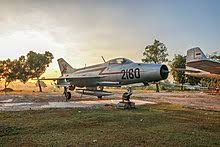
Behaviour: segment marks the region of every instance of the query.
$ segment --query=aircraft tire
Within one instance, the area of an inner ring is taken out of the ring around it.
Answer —
[[[71,99],[71,92],[67,92],[65,93],[66,101],[67,101]]]
[[[103,97],[101,96],[96,96],[100,99]]]

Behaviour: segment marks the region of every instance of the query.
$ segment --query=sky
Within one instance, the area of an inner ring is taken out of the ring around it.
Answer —
[[[42,53],[48,50],[53,53],[55,58],[48,70],[54,70],[59,69],[56,60],[62,57],[67,61],[75,68],[102,62],[101,56],[105,56],[106,60],[117,57],[125,57],[135,61],[140,62],[143,57],[143,52],[146,45],[152,44],[154,39],[157,39],[165,44],[168,49],[169,59],[173,58],[175,54],[185,55],[187,49],[198,46],[207,54],[220,50],[219,44],[220,38],[220,0],[9,0],[0,0],[0,60],[11,58],[13,59],[26,54],[31,50]]]

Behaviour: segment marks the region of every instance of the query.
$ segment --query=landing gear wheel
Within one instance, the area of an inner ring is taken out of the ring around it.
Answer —
[[[71,93],[67,91],[67,87],[64,87],[64,94],[66,98],[66,102],[67,101],[71,99]]]
[[[71,94],[72,93],[68,92],[63,93],[65,94],[66,100],[67,101],[71,99]]]
[[[130,96],[128,92],[125,92],[124,94],[123,92],[122,99],[123,102],[126,101],[130,102]]]
[[[102,96],[96,96],[100,99],[102,99]]]

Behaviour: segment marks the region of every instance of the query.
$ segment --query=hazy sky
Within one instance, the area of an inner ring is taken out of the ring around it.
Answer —
[[[186,50],[192,47],[198,46],[202,48],[205,53],[209,53],[220,50],[219,44],[220,40],[220,0],[0,0],[0,59],[12,58],[16,58],[21,55],[25,55],[29,50],[34,50],[40,52],[47,50],[51,51],[54,55],[56,59],[63,57],[75,67],[80,67],[86,65],[102,62],[100,55],[107,59],[117,57],[126,57],[136,61],[140,61],[145,45],[151,44],[156,38],[167,45],[169,56],[171,57],[175,54],[186,54]],[[58,67],[55,59],[51,67],[55,70]]]

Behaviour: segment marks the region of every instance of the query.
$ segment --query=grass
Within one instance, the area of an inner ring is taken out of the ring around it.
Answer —
[[[189,109],[178,105],[164,104],[159,104],[157,105],[152,105],[140,106],[134,110],[120,110],[109,108],[85,109],[48,109],[37,111],[7,112],[0,112],[0,146],[34,146],[38,145],[55,146],[220,146],[220,112],[205,111]]]

